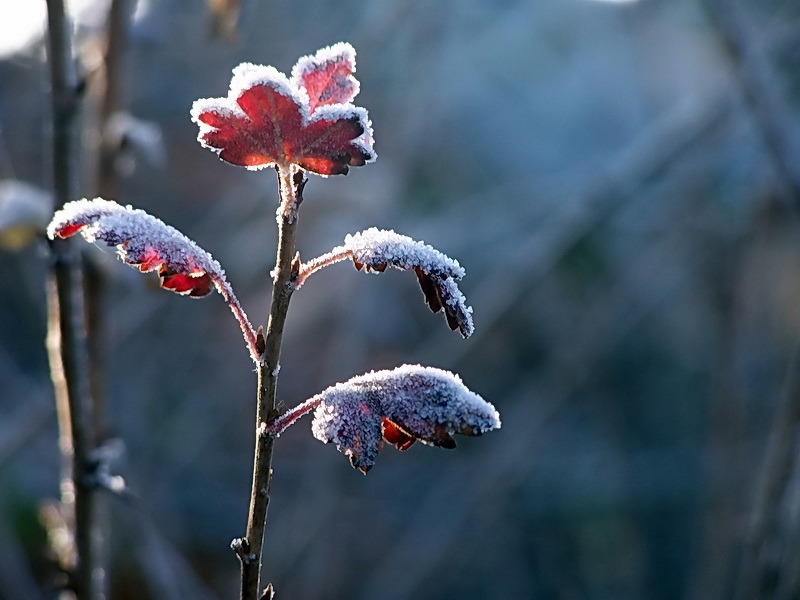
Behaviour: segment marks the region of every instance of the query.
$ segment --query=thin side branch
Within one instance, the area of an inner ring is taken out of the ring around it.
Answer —
[[[266,430],[267,434],[275,438],[279,437],[286,429],[303,416],[316,408],[323,401],[324,396],[320,394],[315,396],[296,406],[286,412],[269,423]]]
[[[280,368],[280,354],[286,317],[299,267],[299,261],[295,256],[295,245],[297,222],[297,208],[301,202],[305,178],[301,170],[294,168],[280,168],[278,172],[280,187],[281,206],[278,212],[278,246],[270,311],[266,334],[263,338],[263,351],[258,368],[258,388],[255,453],[250,505],[246,537],[233,541],[232,546],[241,562],[241,600],[259,600],[263,539],[269,501],[269,489],[272,472],[271,468],[274,438],[268,432],[270,424],[276,417],[276,397],[278,376]],[[262,347],[261,339],[256,339],[256,347]]]
[[[259,364],[261,360],[261,354],[258,349],[257,344],[257,334],[229,283],[225,280],[214,279],[218,291],[223,297],[239,324],[249,350],[251,357],[256,364]]]
[[[335,248],[328,253],[322,255],[300,265],[299,271],[294,283],[295,289],[299,289],[303,284],[307,278],[315,272],[327,266],[352,258],[352,250],[340,246]]]

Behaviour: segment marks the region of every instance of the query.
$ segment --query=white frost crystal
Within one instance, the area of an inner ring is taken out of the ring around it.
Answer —
[[[374,270],[382,270],[387,264],[400,269],[411,269],[418,267],[426,273],[458,279],[464,278],[465,272],[456,260],[451,259],[431,246],[390,230],[380,230],[375,227],[347,236],[343,247],[351,252],[353,260]]]

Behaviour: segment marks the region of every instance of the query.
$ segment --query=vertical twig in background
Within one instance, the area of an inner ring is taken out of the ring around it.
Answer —
[[[63,553],[59,558],[70,577],[68,585],[81,600],[102,597],[103,570],[94,568],[98,549],[97,532],[94,525],[95,509],[95,496],[92,483],[94,444],[90,421],[91,403],[84,321],[84,305],[79,255],[71,242],[55,241],[50,246],[52,263],[47,287],[48,305],[48,325],[47,346],[56,400],[59,426],[59,444],[62,456],[61,507],[65,521],[72,529],[74,543],[69,554]],[[73,198],[77,171],[74,166],[77,132],[76,128],[80,93],[72,57],[71,30],[67,21],[63,0],[47,0],[48,20],[48,43],[53,117],[52,132],[52,156],[54,197],[57,208]]]
[[[796,562],[797,549],[780,547],[785,538],[791,538],[793,526],[782,521],[782,505],[787,495],[792,471],[796,466],[797,441],[800,430],[800,347],[797,347],[791,360],[782,402],[776,414],[770,435],[769,445],[762,467],[741,567],[737,589],[737,598],[748,600],[774,596],[774,589],[785,586],[785,580],[795,575],[790,572],[781,572],[780,564]],[[788,560],[784,553],[794,553]]]
[[[278,216],[279,234],[271,304],[266,334],[263,340],[263,359],[258,368],[258,388],[255,453],[250,505],[246,537],[234,540],[232,545],[241,563],[241,600],[253,600],[271,597],[271,585],[261,597],[259,584],[262,556],[263,539],[269,501],[269,488],[271,480],[271,464],[274,438],[268,434],[267,425],[276,415],[276,396],[283,332],[290,299],[294,288],[292,283],[300,264],[295,259],[295,243],[297,223],[297,208],[302,201],[302,191],[306,180],[302,171],[293,167],[281,167],[278,171],[281,203]]]

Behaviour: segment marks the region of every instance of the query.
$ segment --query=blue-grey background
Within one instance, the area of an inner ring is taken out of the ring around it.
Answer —
[[[641,0],[627,4],[586,0],[243,0],[235,40],[212,37],[205,2],[139,0],[121,73],[124,109],[138,120],[118,165],[118,201],[146,209],[187,234],[220,260],[254,323],[265,320],[275,242],[276,183],[272,171],[252,172],[223,163],[198,144],[188,111],[196,98],[226,95],[232,67],[243,61],[270,64],[287,73],[298,57],[343,39],[356,46],[361,91],[355,103],[370,110],[379,160],[344,177],[310,178],[302,208],[298,248],[306,260],[340,244],[346,234],[375,225],[423,240],[459,260],[468,272],[461,288],[474,308],[476,334],[466,342],[426,309],[413,275],[396,271],[369,277],[342,263],[316,274],[292,300],[283,355],[279,397],[289,407],[334,383],[366,371],[417,362],[450,369],[500,410],[504,427],[480,439],[461,439],[455,452],[416,445],[404,454],[386,447],[367,478],[352,469],[343,455],[311,438],[307,417],[277,442],[264,571],[284,599],[720,599],[734,596],[769,436],[800,329],[800,230],[797,219],[800,115],[800,6],[790,1]],[[141,276],[106,252],[85,246],[106,286],[105,431],[116,451],[112,470],[125,478],[137,501],[107,500],[112,599],[233,598],[237,593],[238,564],[227,544],[245,531],[251,469],[256,377],[234,320],[218,295],[195,301],[159,290],[155,275]],[[54,576],[37,511],[58,494],[59,453],[44,342],[46,255],[40,242],[0,251],[0,599],[29,599],[45,594]],[[50,189],[48,80],[41,40],[0,61],[0,178]],[[79,56],[90,83],[83,123],[80,196],[95,194],[96,104],[91,75],[99,63],[104,3],[79,13]],[[787,484],[785,533],[793,539],[797,486]],[[0,8],[9,18],[19,3],[5,2]]]

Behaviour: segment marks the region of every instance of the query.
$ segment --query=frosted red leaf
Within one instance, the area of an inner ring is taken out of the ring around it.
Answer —
[[[161,279],[161,286],[177,293],[195,297],[206,296],[216,286],[227,285],[222,268],[219,263],[187,237],[158,219],[140,210],[122,206],[112,201],[99,198],[92,200],[85,199],[68,203],[60,210],[56,212],[47,230],[49,238],[67,238],[79,232],[89,242],[103,241],[109,246],[115,246],[122,261],[137,268],[142,272],[157,271]]]
[[[355,53],[351,46],[344,43],[320,50],[315,56],[301,58],[295,66],[291,80],[272,67],[245,63],[235,67],[228,97],[195,100],[191,111],[192,119],[199,127],[198,142],[216,152],[226,162],[251,169],[259,169],[275,165],[285,168],[292,164],[320,175],[346,174],[351,166],[361,166],[376,159],[372,146],[372,133],[367,111],[348,102],[358,92],[358,84],[351,74],[355,68]]]
[[[455,374],[438,369],[416,365],[405,365],[396,369],[371,372],[332,386],[319,395],[312,425],[313,436],[322,441],[335,443],[339,451],[347,455],[354,467],[366,473],[373,465],[384,440],[401,450],[407,449],[416,441],[443,448],[455,448],[454,434],[476,436],[501,426],[499,415],[493,406],[468,389]]]

